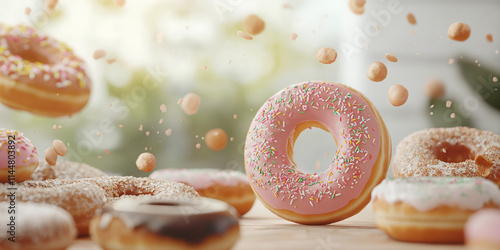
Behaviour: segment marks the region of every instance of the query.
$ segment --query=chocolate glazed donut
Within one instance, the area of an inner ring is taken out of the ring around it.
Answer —
[[[164,199],[126,199],[120,200],[105,208],[91,220],[90,232],[92,239],[97,242],[105,249],[195,249],[230,249],[236,242],[239,237],[239,223],[235,209],[224,202],[208,198],[200,198],[195,200],[175,201]]]

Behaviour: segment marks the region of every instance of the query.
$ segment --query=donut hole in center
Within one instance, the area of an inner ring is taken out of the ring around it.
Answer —
[[[451,144],[447,142],[441,142],[435,150],[435,154],[436,158],[442,161],[450,163],[458,163],[463,162],[467,160],[472,160],[476,157],[472,150],[468,147],[464,145],[458,144]]]
[[[300,123],[295,129],[295,131],[288,141],[288,147],[287,152],[289,157],[292,162],[301,172],[309,174],[317,174],[322,173],[329,169],[333,155],[334,156],[337,149],[337,143],[334,136],[331,134],[325,126],[318,122],[309,121]]]
[[[14,41],[10,39],[7,39],[8,49],[12,55],[21,57],[23,59],[34,63],[37,62],[50,65],[55,63],[55,61],[49,54],[50,47],[41,47],[40,45],[34,44],[34,42],[29,43],[25,43],[18,41]],[[44,51],[48,51],[45,54]]]

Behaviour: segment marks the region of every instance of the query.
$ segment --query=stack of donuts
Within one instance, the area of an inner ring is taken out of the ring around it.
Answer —
[[[451,128],[434,128],[416,132],[408,136],[399,143],[392,165],[393,178],[385,180],[372,191],[373,207],[376,217],[377,226],[395,239],[404,241],[434,243],[464,243],[482,246],[486,245],[500,247],[498,239],[498,227],[493,226],[499,223],[500,203],[500,136],[491,132],[465,127],[455,127]],[[486,215],[494,215],[490,218],[497,221],[490,223],[489,229],[478,226],[484,219]],[[495,233],[483,233],[491,230],[496,230],[497,234],[494,238]]]
[[[89,234],[106,249],[133,249],[143,245],[152,250],[166,244],[179,249],[228,249],[235,244],[239,236],[238,212],[224,202],[206,198],[201,199],[195,189],[184,184],[171,181],[146,178],[107,176],[101,171],[86,164],[64,161],[59,161],[53,166],[39,161],[37,150],[32,142],[21,133],[14,130],[0,129],[0,171],[2,178],[0,185],[0,207],[13,212],[12,216],[22,213],[11,226],[13,234],[0,234],[0,249],[64,249],[69,246],[77,235],[84,236]],[[5,225],[11,223],[6,215],[1,217],[0,222]],[[185,215],[190,217],[190,224],[184,220]],[[164,225],[158,229],[159,220]],[[124,237],[132,242],[125,242]],[[158,205],[165,207],[161,210]]]

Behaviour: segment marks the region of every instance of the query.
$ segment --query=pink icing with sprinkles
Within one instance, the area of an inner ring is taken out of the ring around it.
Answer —
[[[352,200],[358,197],[367,184],[380,150],[380,127],[369,105],[362,96],[340,84],[325,82],[307,82],[287,87],[270,98],[258,111],[251,125],[247,136],[245,148],[245,165],[248,177],[254,189],[265,202],[277,209],[285,209],[303,215],[329,213],[343,208]],[[288,141],[293,135],[297,125],[306,121],[315,121],[321,123],[334,135],[338,148],[328,170],[322,173],[307,174],[300,171],[288,156],[287,151]]]
[[[26,138],[23,134],[15,130],[0,129],[0,169],[5,169],[9,167],[8,160],[9,162],[8,155],[10,149],[8,148],[9,144],[9,140],[14,139],[15,144],[15,167],[21,167],[26,166],[34,163],[38,163],[39,160],[36,148],[30,140]],[[13,136],[15,138],[9,138],[9,136]]]
[[[34,28],[25,25],[11,26],[0,24],[0,75],[4,76],[21,83],[26,83],[48,87],[61,91],[65,90],[69,91],[77,89],[89,89],[91,84],[86,74],[86,65],[80,58],[76,57],[71,49],[64,44],[46,35]],[[31,61],[19,55],[13,53],[14,49],[19,52],[25,50],[27,54],[35,54],[42,58],[46,58],[46,62]]]

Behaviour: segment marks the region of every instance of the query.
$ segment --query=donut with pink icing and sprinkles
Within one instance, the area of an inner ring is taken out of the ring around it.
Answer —
[[[61,42],[42,33],[35,28],[23,25],[11,26],[0,24],[0,102],[13,109],[24,110],[39,115],[52,117],[69,116],[81,110],[88,102],[91,90],[91,82],[86,73],[86,66],[82,59],[78,58],[71,49]]]
[[[385,178],[391,159],[391,139],[382,118],[374,106],[364,95],[350,87],[337,83],[312,81],[289,86],[273,96],[260,108],[252,122],[246,139],[245,150],[245,168],[252,187],[257,196],[268,209],[282,218],[302,224],[327,224],[345,219],[361,211],[369,202],[371,190]],[[301,172],[293,160],[293,148],[296,140],[303,129],[318,127],[332,134],[337,143],[337,150],[326,172],[310,174]]]
[[[21,182],[29,179],[39,163],[38,153],[33,143],[21,133],[15,130],[12,130],[0,128],[0,182],[5,183]]]

